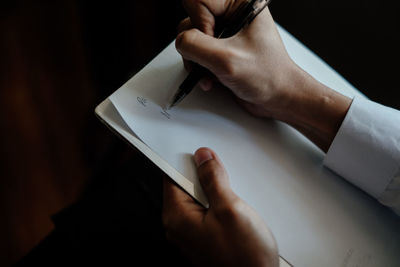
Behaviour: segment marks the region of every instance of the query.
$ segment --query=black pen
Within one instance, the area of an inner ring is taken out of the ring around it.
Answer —
[[[236,9],[232,15],[227,19],[225,23],[226,27],[221,27],[221,25],[216,25],[215,36],[218,38],[227,38],[233,36],[243,28],[252,22],[259,13],[269,4],[270,0],[246,0],[241,3]],[[169,107],[169,109],[175,106],[180,102],[192,91],[199,81],[209,73],[209,70],[197,64],[194,64],[192,70],[180,86],[173,98],[173,100]]]

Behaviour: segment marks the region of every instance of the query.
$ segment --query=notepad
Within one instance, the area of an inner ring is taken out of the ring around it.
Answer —
[[[221,158],[228,172],[233,190],[259,213],[274,233],[282,256],[295,266],[400,266],[400,256],[397,251],[400,246],[400,222],[398,218],[367,195],[322,166],[324,154],[308,140],[292,128],[282,123],[253,117],[237,106],[231,93],[227,90],[217,89],[206,92],[196,89],[177,106],[171,110],[165,110],[168,101],[187,74],[179,56],[172,43],[142,70],[108,98],[96,109],[96,113],[106,124],[134,146],[157,165],[186,191],[206,207],[208,202],[198,181],[192,155],[197,148],[205,146],[213,149]],[[362,95],[326,64],[279,26],[279,31],[289,53],[295,62],[321,82],[349,96]]]

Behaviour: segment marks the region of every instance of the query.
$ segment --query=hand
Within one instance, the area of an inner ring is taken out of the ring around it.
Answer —
[[[185,67],[189,66],[188,61],[193,61],[210,70],[215,76],[215,80],[231,90],[245,109],[256,116],[267,117],[280,120],[289,124],[299,130],[323,150],[327,151],[341,124],[351,103],[350,99],[321,84],[305,72],[292,61],[284,46],[268,8],[261,12],[251,24],[234,36],[226,39],[217,39],[213,37],[216,18],[228,16],[241,0],[187,0],[183,2],[189,15],[179,26],[180,33],[176,40],[176,48],[185,60]],[[213,85],[213,78],[207,77],[200,82],[200,86],[205,90],[210,90]]]
[[[196,62],[210,70],[215,75],[217,80],[230,89],[252,113],[261,116],[273,117],[274,108],[282,108],[283,102],[292,81],[289,74],[297,71],[297,67],[287,54],[268,9],[266,9],[252,22],[250,26],[231,38],[223,39],[217,39],[213,37],[214,20],[208,18],[212,11],[221,16],[226,16],[234,8],[228,3],[233,1],[216,1],[209,4],[210,12],[203,14],[195,14],[182,22],[178,29],[182,32],[178,35],[176,42],[177,49],[182,55],[184,59]],[[189,14],[202,9],[197,7],[201,1],[185,1]],[[213,84],[208,76],[201,84],[204,90],[210,90]],[[220,6],[225,2],[229,10],[222,12],[212,6]],[[193,27],[192,20],[201,26],[210,36]],[[203,19],[203,23],[199,22],[199,17]]]
[[[207,210],[198,204],[189,196],[166,178],[164,180],[164,195],[163,218],[167,239],[176,244],[194,265],[202,266],[279,266],[279,260],[276,242],[270,231],[256,212],[243,201],[231,190],[227,174],[220,160],[212,150],[206,148],[202,148],[196,151],[194,159],[198,168],[199,179],[204,191],[208,198],[210,206]]]

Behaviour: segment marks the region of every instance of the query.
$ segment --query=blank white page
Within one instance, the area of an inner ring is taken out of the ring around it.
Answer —
[[[324,154],[302,135],[283,123],[255,118],[238,107],[230,93],[223,90],[213,90],[205,93],[197,88],[176,107],[167,111],[162,110],[187,74],[184,69],[179,55],[171,44],[141,71],[112,95],[110,99],[124,120],[134,133],[149,147],[180,173],[189,179],[199,191],[192,155],[197,148],[205,146],[214,149],[222,160],[229,174],[233,190],[250,205],[255,208],[272,230],[277,240],[280,250],[280,254],[295,266],[400,266],[400,220],[392,212],[358,189],[351,185],[322,166]],[[321,60],[280,27],[280,33],[289,53],[298,64],[323,83],[349,96],[359,94],[353,87]]]

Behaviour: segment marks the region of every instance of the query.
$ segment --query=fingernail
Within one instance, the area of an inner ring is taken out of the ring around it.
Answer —
[[[205,149],[197,150],[194,156],[194,159],[197,167],[199,167],[206,162],[213,159],[213,157],[210,151]]]

